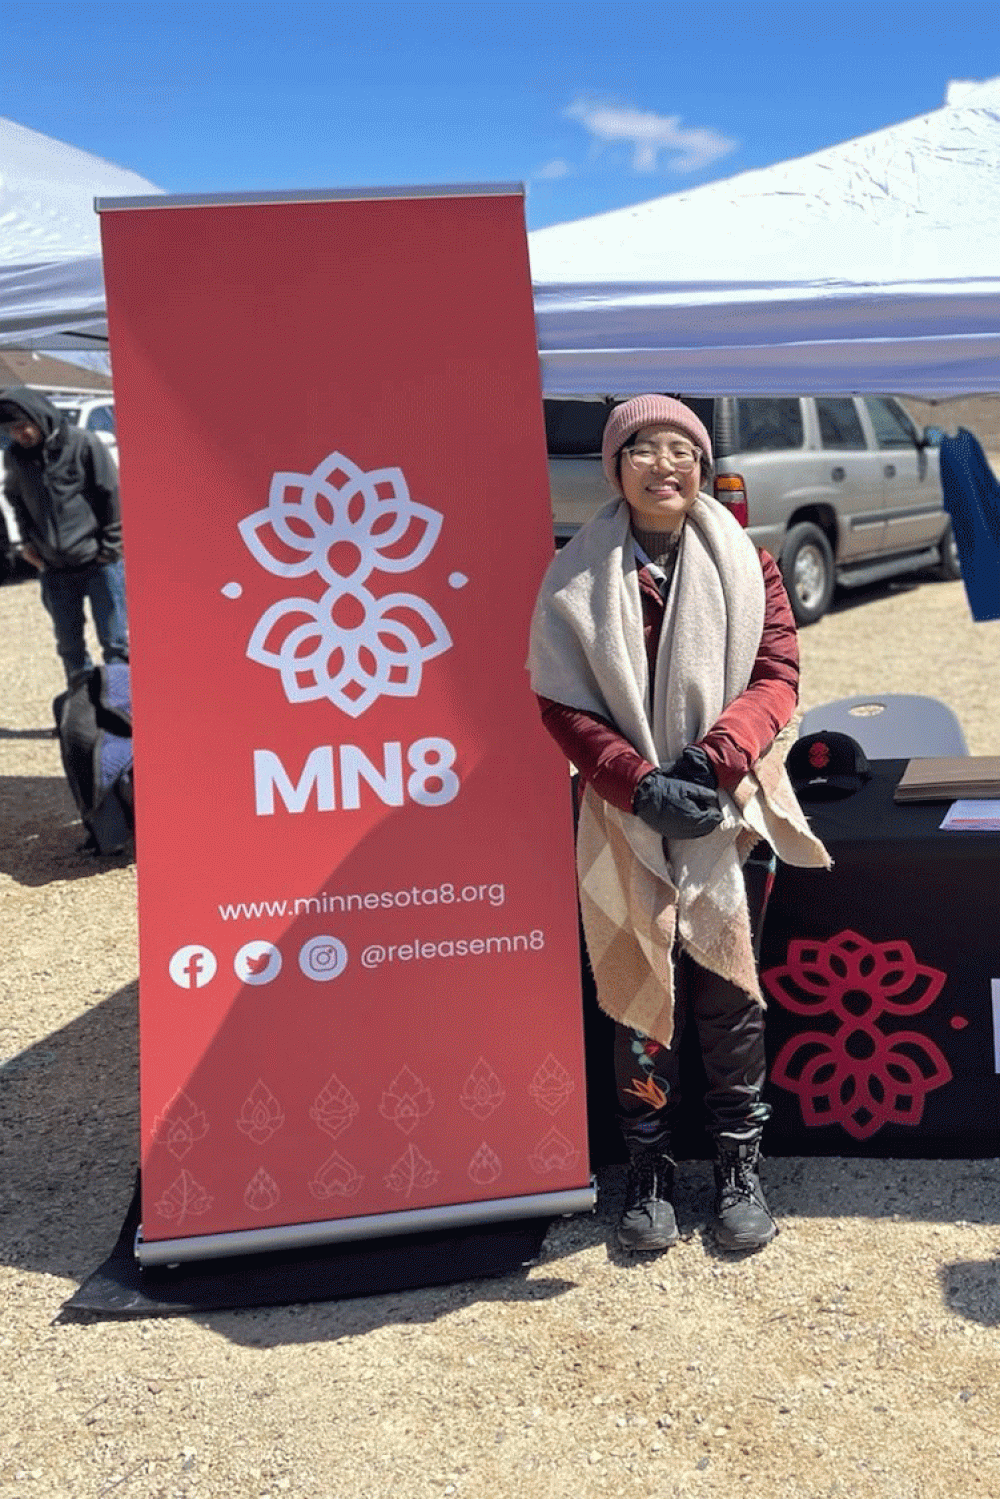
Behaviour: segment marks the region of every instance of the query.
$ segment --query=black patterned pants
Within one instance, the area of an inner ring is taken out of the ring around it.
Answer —
[[[671,1117],[681,1101],[681,1044],[687,1026],[694,1025],[708,1086],[705,1095],[707,1126],[712,1134],[762,1125],[770,1110],[761,1100],[766,1074],[763,1009],[757,1001],[725,979],[699,966],[689,955],[678,951],[675,963],[674,1035],[669,1048],[621,1024],[615,1026],[614,1061],[620,1125],[626,1137],[639,1136],[654,1144],[670,1133]],[[758,952],[764,916],[774,876],[775,857],[766,844],[758,844],[743,868],[755,948]]]

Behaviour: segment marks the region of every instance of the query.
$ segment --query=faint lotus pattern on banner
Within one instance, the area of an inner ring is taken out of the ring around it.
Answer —
[[[459,1099],[461,1106],[479,1120],[484,1120],[503,1104],[505,1095],[501,1082],[495,1071],[483,1058],[479,1059],[465,1081]]]
[[[529,1161],[533,1169],[540,1174],[569,1170],[575,1165],[579,1153],[568,1139],[554,1127],[537,1145],[529,1157]]]
[[[881,1028],[882,1017],[910,1017],[928,1009],[936,1000],[946,979],[945,972],[919,963],[907,942],[874,943],[847,929],[822,943],[799,940],[789,943],[787,963],[762,972],[761,978],[769,994],[788,1011],[807,1016],[831,1015],[837,1022],[835,1030],[800,1031],[782,1046],[771,1068],[771,1081],[798,1095],[804,1125],[814,1127],[838,1123],[854,1139],[867,1140],[886,1124],[919,1125],[928,1092],[950,1082],[953,1072],[934,1041],[914,1030]]]
[[[442,526],[442,514],[411,499],[402,469],[392,467],[365,471],[336,451],[324,458],[311,474],[280,472],[272,476],[268,505],[238,522],[243,541],[257,562],[276,577],[292,580],[315,574],[326,587],[319,598],[292,596],[270,606],[256,624],[245,652],[250,659],[279,672],[286,697],[291,704],[326,699],[352,717],[358,717],[382,696],[413,697],[419,692],[424,664],[452,646],[451,636],[434,607],[412,592],[389,593],[378,597],[365,586],[373,573],[403,574],[420,566],[432,552]]]
[[[535,1073],[530,1086],[530,1093],[536,1104],[545,1111],[553,1115],[563,1108],[568,1101],[574,1086],[573,1080],[563,1065],[550,1053]]]
[[[173,1221],[178,1225],[189,1216],[198,1216],[208,1211],[212,1205],[213,1200],[206,1190],[185,1168],[154,1204],[158,1215],[162,1218]]]
[[[353,1094],[339,1078],[332,1074],[310,1107],[309,1114],[314,1123],[332,1138],[336,1138],[348,1129],[359,1112],[359,1105]]]
[[[155,1118],[153,1136],[156,1143],[163,1144],[177,1160],[182,1160],[199,1140],[208,1132],[209,1124],[206,1115],[183,1090],[178,1090],[161,1114]]]
[[[285,1121],[278,1099],[262,1080],[258,1080],[242,1105],[241,1113],[236,1121],[238,1129],[256,1144],[263,1144],[278,1130],[282,1127]]]
[[[264,1168],[260,1167],[247,1185],[244,1195],[244,1204],[253,1211],[264,1212],[274,1207],[280,1199],[281,1194],[276,1182]]]
[[[395,1162],[385,1180],[386,1188],[410,1196],[415,1191],[433,1186],[439,1178],[440,1173],[416,1146],[411,1143],[400,1158]]]
[[[502,1173],[502,1165],[498,1154],[484,1141],[473,1156],[468,1168],[468,1175],[472,1181],[481,1186],[489,1185],[496,1181]]]
[[[355,1167],[335,1150],[320,1166],[308,1184],[310,1193],[316,1198],[322,1200],[332,1197],[353,1196],[360,1188],[364,1179],[358,1172]]]
[[[433,1098],[429,1090],[408,1066],[404,1066],[397,1075],[386,1092],[382,1096],[379,1111],[382,1116],[393,1123],[405,1134],[411,1133],[433,1106]]]

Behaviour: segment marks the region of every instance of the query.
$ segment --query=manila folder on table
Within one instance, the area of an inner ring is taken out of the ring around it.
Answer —
[[[1000,798],[1000,756],[968,756],[911,758],[893,794],[896,802],[951,800],[958,798]]]

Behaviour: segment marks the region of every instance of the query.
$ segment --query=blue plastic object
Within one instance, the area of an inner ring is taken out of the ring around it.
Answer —
[[[940,446],[940,469],[945,508],[950,516],[968,602],[974,621],[983,622],[1000,618],[1000,486],[976,437],[966,429],[960,428],[956,437],[943,437]]]

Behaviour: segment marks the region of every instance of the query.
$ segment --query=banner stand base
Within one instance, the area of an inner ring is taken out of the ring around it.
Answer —
[[[107,1260],[92,1273],[62,1307],[59,1321],[98,1320],[197,1314],[203,1312],[387,1294],[429,1286],[518,1274],[537,1259],[552,1215],[328,1245],[254,1253],[166,1267],[143,1267],[134,1255],[134,1243],[140,1220],[139,1178],[117,1242]]]

